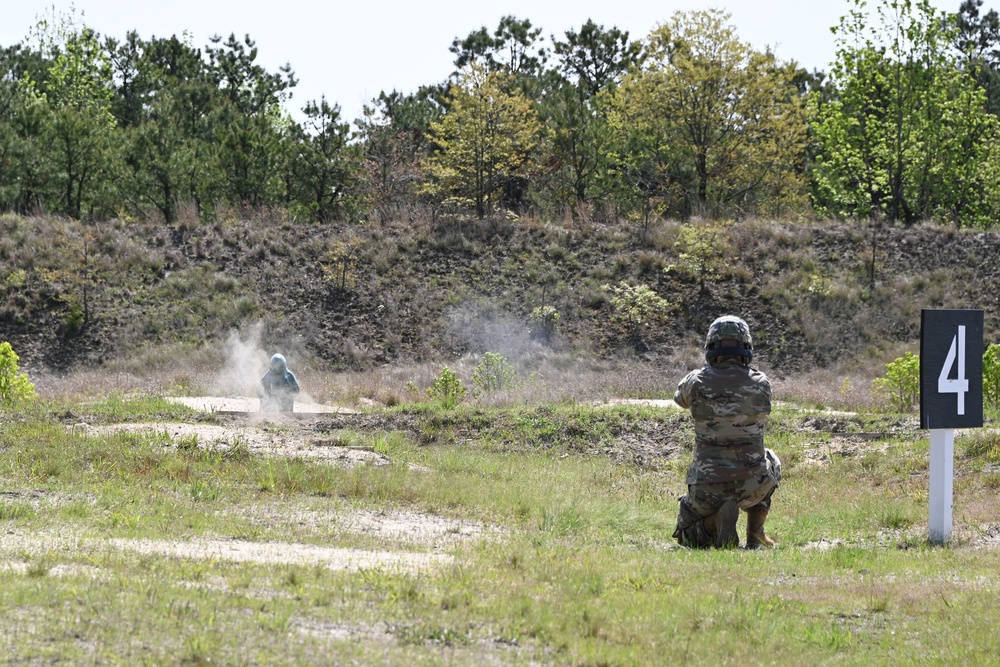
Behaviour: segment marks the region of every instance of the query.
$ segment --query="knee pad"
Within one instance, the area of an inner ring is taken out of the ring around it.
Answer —
[[[769,473],[774,480],[776,487],[780,485],[782,470],[782,465],[780,460],[774,451],[768,448],[765,448],[765,457],[768,470]]]

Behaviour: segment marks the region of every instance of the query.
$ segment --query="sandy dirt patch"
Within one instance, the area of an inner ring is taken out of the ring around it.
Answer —
[[[647,406],[658,407],[668,409],[680,409],[678,405],[672,400],[668,399],[612,399],[605,404],[608,405],[628,405]]]
[[[190,559],[278,565],[322,566],[334,571],[354,571],[378,568],[403,572],[414,572],[453,563],[454,559],[450,554],[394,550],[368,550],[284,542],[256,542],[232,539],[200,539],[184,541],[112,538],[107,540],[96,538],[72,538],[65,535],[57,536],[40,534],[7,534],[0,550],[0,570],[24,574],[34,570],[53,576],[86,576],[94,578],[100,576],[103,568],[79,563],[55,563],[45,567],[45,559],[61,559],[76,553],[92,553],[109,548],[141,554]]]
[[[209,412],[237,412],[260,413],[260,399],[244,397],[223,397],[202,396],[198,397],[170,397],[166,399],[194,409]],[[293,413],[318,414],[353,414],[357,411],[344,407],[296,401],[294,405]]]
[[[804,457],[801,462],[806,465],[814,465],[821,466],[831,464],[834,459],[861,456],[873,452],[885,453],[888,449],[888,444],[884,443],[877,444],[864,438],[846,436],[848,437],[833,437],[826,441],[816,442],[809,448],[803,451]]]
[[[308,507],[260,502],[255,502],[235,510],[248,521],[265,526],[272,526],[278,523],[293,522],[304,528],[318,530],[322,534],[342,533],[365,536],[376,540],[382,545],[396,549],[447,550],[468,542],[483,539],[499,539],[507,534],[506,528],[481,522],[447,517],[423,512],[398,509],[377,510],[358,508],[332,507],[322,504]]]
[[[359,533],[388,540],[396,540],[438,547],[472,539],[499,535],[501,531],[496,527],[434,515],[404,511],[381,511],[355,510],[348,513],[342,513],[335,522],[338,528],[351,532]]]
[[[113,547],[146,555],[159,555],[179,558],[281,565],[316,565],[339,571],[351,571],[380,568],[411,572],[453,562],[453,557],[445,554],[392,551],[376,551],[279,542],[253,542],[242,540],[210,540],[174,541],[145,539],[135,540],[112,538],[107,542]]]
[[[279,565],[315,565],[338,571],[354,571],[377,568],[410,572],[450,564],[455,558],[444,551],[464,542],[502,533],[500,528],[412,511],[341,510],[309,514],[313,520],[334,529],[377,538],[384,548],[362,549],[287,542],[210,538],[178,540],[82,537],[71,531],[9,532],[0,543],[0,571],[28,572],[40,557],[58,560],[76,553],[96,553],[110,548],[142,554],[179,558]],[[45,571],[55,576],[88,575],[97,576],[101,568],[64,563],[55,563]],[[252,513],[258,508],[251,507],[246,510]]]
[[[388,458],[372,449],[339,445],[337,440],[317,437],[310,432],[287,429],[269,422],[262,422],[258,425],[219,425],[176,422],[152,422],[117,424],[94,427],[84,424],[76,424],[72,428],[85,430],[98,434],[109,434],[121,432],[144,432],[165,434],[174,444],[193,441],[200,447],[214,447],[226,449],[236,446],[245,446],[252,454],[276,456],[297,456],[327,460],[350,466],[359,464],[386,465],[390,462]]]

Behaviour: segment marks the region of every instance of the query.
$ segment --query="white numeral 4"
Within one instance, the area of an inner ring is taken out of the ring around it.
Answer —
[[[966,326],[958,326],[958,334],[953,339],[945,361],[938,378],[938,392],[942,394],[953,393],[957,395],[957,415],[964,415],[965,409],[965,395],[969,390],[969,382],[966,378],[966,356],[965,352],[966,332]],[[952,379],[948,377],[957,360],[957,379]]]

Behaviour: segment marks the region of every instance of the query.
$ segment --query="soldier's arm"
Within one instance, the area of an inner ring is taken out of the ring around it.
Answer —
[[[697,371],[692,371],[680,382],[673,398],[674,402],[680,407],[684,409],[690,408],[693,394],[693,388],[697,380]]]
[[[760,376],[759,381],[761,400],[763,404],[763,414],[770,414],[772,409],[772,388],[767,376],[762,373],[759,373]]]

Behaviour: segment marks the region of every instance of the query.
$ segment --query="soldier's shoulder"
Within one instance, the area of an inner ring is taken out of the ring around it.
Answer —
[[[698,368],[690,371],[684,376],[679,384],[681,385],[690,384],[696,382],[702,378],[706,372],[706,368]]]
[[[752,380],[760,384],[764,384],[770,386],[770,381],[768,377],[765,373],[754,367],[749,367],[749,374]]]

